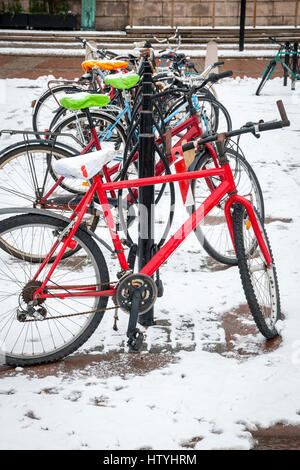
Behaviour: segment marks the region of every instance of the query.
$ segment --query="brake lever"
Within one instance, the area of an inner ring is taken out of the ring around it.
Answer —
[[[260,138],[259,128],[259,124],[265,123],[263,122],[265,121],[261,119],[258,123],[251,122],[251,121],[246,123],[241,127],[244,128],[249,128],[253,127],[252,133],[254,137],[259,138]]]

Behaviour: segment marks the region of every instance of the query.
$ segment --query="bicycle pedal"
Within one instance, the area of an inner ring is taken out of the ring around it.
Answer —
[[[142,347],[143,342],[144,338],[144,334],[140,332],[135,332],[128,340],[127,345],[129,346],[129,350],[133,352],[139,352]]]

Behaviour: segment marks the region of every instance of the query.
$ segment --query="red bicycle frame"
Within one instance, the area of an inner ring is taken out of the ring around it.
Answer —
[[[189,182],[194,179],[218,176],[221,182],[204,201],[190,216],[143,268],[140,272],[151,277],[214,207],[222,200],[225,195],[229,195],[225,207],[225,215],[234,247],[233,228],[230,207],[235,203],[240,203],[245,207],[259,245],[269,268],[272,261],[270,254],[260,230],[256,215],[250,202],[243,197],[238,195],[229,162],[217,168],[176,174],[171,174],[131,180],[103,183],[100,175],[96,175],[91,186],[77,207],[75,213],[71,216],[69,225],[66,231],[66,236],[61,240],[57,240],[35,275],[35,281],[43,270],[59,245],[60,241],[64,242],[40,288],[35,291],[34,298],[38,296],[43,299],[55,297],[59,298],[76,297],[92,297],[111,296],[116,293],[116,288],[112,285],[108,290],[99,291],[96,286],[83,285],[53,286],[49,285],[49,280],[62,257],[67,247],[73,248],[75,242],[73,238],[95,193],[97,193],[121,269],[125,271],[129,269],[122,244],[118,235],[106,194],[107,191],[132,188],[172,182]]]

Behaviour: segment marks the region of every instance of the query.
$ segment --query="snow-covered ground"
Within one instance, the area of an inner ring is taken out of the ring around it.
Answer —
[[[291,128],[263,133],[260,140],[248,135],[241,139],[241,146],[259,178],[264,194],[269,233],[278,273],[284,319],[281,326],[282,339],[268,348],[263,337],[256,331],[247,314],[239,320],[238,315],[245,302],[237,268],[221,269],[207,264],[208,259],[192,235],[161,271],[166,293],[155,305],[157,325],[147,329],[147,350],[138,357],[127,354],[124,345],[127,317],[121,313],[118,332],[112,332],[112,317],[107,315],[93,336],[80,350],[81,354],[95,355],[95,363],[71,369],[66,363],[41,369],[18,370],[2,373],[0,381],[0,449],[184,449],[192,443],[195,449],[250,449],[254,443],[249,431],[277,423],[300,424],[300,319],[299,315],[300,215],[299,211],[300,151],[300,88],[293,92],[277,78],[267,84],[260,97],[254,95],[259,81],[253,79],[226,79],[217,88],[219,98],[230,111],[235,128],[249,121],[270,120],[278,117],[276,99],[283,98],[291,124]],[[31,101],[39,96],[46,83],[46,76],[34,81],[22,79],[0,81],[0,128],[30,128]],[[0,139],[1,149],[12,142],[12,137],[5,136]],[[239,329],[231,331],[234,323],[225,318],[239,322]],[[98,363],[100,353],[109,358]]]

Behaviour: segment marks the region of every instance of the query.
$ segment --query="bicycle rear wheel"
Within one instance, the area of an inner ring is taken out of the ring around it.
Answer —
[[[262,89],[267,81],[271,76],[274,71],[277,64],[278,63],[274,60],[275,61],[270,61],[270,62],[265,70],[261,81],[256,91],[256,94],[258,97]]]
[[[80,245],[80,254],[76,254],[70,258],[60,261],[50,280],[48,290],[54,295],[47,299],[41,299],[39,306],[42,310],[44,319],[37,320],[25,313],[25,318],[20,316],[26,309],[35,291],[41,284],[47,275],[50,268],[49,264],[39,275],[38,279],[33,281],[34,275],[37,271],[38,266],[24,259],[16,261],[13,253],[0,251],[0,275],[1,279],[0,296],[0,351],[2,363],[12,366],[23,366],[34,365],[56,361],[75,351],[89,338],[102,320],[108,301],[108,297],[70,297],[63,299],[55,297],[56,287],[62,284],[75,286],[97,285],[97,290],[104,290],[109,288],[109,276],[106,263],[102,253],[98,246],[87,233],[78,229],[73,239]],[[13,249],[42,260],[57,239],[57,234],[67,226],[66,222],[51,217],[38,215],[27,214],[10,218],[2,221],[0,229],[0,237],[5,240],[7,247],[13,245]]]
[[[264,257],[258,244],[254,252],[249,249],[255,236],[252,228],[245,224],[246,214],[245,208],[240,204],[236,204],[233,213],[233,226],[235,247],[238,260],[238,264],[243,287],[248,304],[256,324],[259,330],[267,339],[271,339],[278,335],[276,328],[277,321],[281,318],[280,299],[276,270],[270,245],[265,229],[261,220],[257,217],[261,232],[272,259],[271,267],[267,267]]]

